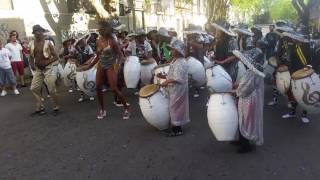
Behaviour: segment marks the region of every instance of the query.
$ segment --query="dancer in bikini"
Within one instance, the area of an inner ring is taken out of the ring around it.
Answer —
[[[98,24],[100,25],[99,32],[100,36],[97,41],[97,51],[96,49],[97,56],[94,61],[90,65],[82,67],[80,70],[87,70],[94,66],[98,62],[97,69],[96,82],[97,94],[99,105],[99,110],[97,115],[97,119],[102,119],[106,117],[106,112],[105,105],[103,99],[103,94],[102,89],[105,82],[109,82],[108,83],[111,89],[117,96],[123,104],[125,110],[123,115],[123,119],[129,119],[129,107],[127,101],[125,97],[117,87],[117,73],[118,65],[125,59],[118,44],[114,38],[112,34],[112,23],[109,21],[103,21]]]

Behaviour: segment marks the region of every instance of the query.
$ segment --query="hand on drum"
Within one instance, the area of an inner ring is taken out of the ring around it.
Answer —
[[[160,86],[165,87],[167,87],[168,86],[170,82],[167,80],[161,84],[160,85]]]
[[[85,71],[89,69],[90,69],[90,65],[85,65],[77,67],[76,71],[81,72],[81,71]]]

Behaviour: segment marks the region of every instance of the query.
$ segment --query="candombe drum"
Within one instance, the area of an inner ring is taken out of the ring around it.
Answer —
[[[311,113],[320,113],[320,80],[319,75],[316,74],[312,68],[305,68],[295,72],[292,76],[292,91],[295,98],[299,105],[300,105],[306,110]]]
[[[210,97],[208,105],[207,113],[208,123],[211,130],[218,141],[231,141],[235,140],[237,136],[238,122],[238,114],[237,109],[234,98],[230,94],[224,93],[219,93],[217,94],[212,94]]]
[[[75,61],[69,60],[66,64],[64,68],[63,74],[63,78],[65,86],[70,87],[74,85],[76,76],[76,67],[77,69]]]
[[[223,67],[219,65],[215,65],[210,68],[206,70],[207,86],[208,90],[212,93],[220,93],[227,92],[231,90],[232,90],[232,80],[229,74],[225,71]]]
[[[188,71],[189,76],[191,81],[193,82],[191,83],[197,87],[199,87],[205,84],[206,82],[206,75],[204,67],[201,63],[201,62],[196,59],[192,57],[188,57],[187,59]]]
[[[289,89],[290,87],[291,76],[287,66],[283,65],[282,65],[277,68],[276,77],[276,83],[278,91],[283,95],[285,95]]]
[[[239,84],[241,79],[244,75],[246,73],[246,69],[244,64],[240,61],[238,61],[237,66],[238,66],[237,69],[237,73],[236,84]]]
[[[208,57],[204,56],[204,68],[207,69],[213,66],[214,64],[214,62],[210,61]]]
[[[139,82],[140,78],[140,72],[141,66],[138,57],[134,56],[129,56],[127,60],[125,61],[124,68],[124,77],[127,88],[136,88]]]
[[[168,74],[170,68],[170,64],[161,64],[163,65],[159,65],[154,68],[154,84],[160,84],[164,82],[165,80],[166,82],[166,79],[162,79],[157,77],[157,74],[161,74],[166,75]]]
[[[76,80],[77,84],[81,91],[85,93],[87,95],[91,97],[96,95],[96,81],[97,65],[94,66],[88,70],[84,71],[76,71]]]
[[[155,127],[160,130],[168,129],[169,125],[170,118],[169,111],[169,101],[167,96],[165,90],[154,84],[150,84],[152,85],[147,85],[142,88],[139,92],[139,97],[140,95],[139,102],[140,108],[145,119],[149,124]]]
[[[151,82],[153,74],[153,70],[157,65],[156,61],[152,59],[150,60],[143,60],[139,63],[141,63],[141,74],[140,72],[141,81],[142,83],[148,85],[146,84],[151,84]]]

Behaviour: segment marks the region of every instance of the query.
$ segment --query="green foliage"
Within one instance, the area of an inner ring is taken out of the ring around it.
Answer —
[[[291,0],[272,0],[272,1],[269,5],[269,10],[270,16],[272,20],[281,20],[279,19],[287,20],[291,21],[296,22],[298,18],[297,13],[293,6],[292,5]]]

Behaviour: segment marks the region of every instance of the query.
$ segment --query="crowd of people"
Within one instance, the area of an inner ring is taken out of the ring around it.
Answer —
[[[178,33],[173,29],[160,28],[152,29],[147,32],[143,29],[138,29],[134,32],[130,33],[122,29],[123,25],[118,21],[113,19],[100,22],[99,31],[90,33],[78,38],[70,38],[64,41],[62,50],[56,54],[53,41],[47,39],[44,34],[46,30],[39,25],[33,27],[34,40],[27,46],[25,42],[21,42],[16,31],[12,31],[9,36],[9,42],[4,47],[0,41],[0,85],[2,89],[1,97],[7,94],[4,86],[11,86],[15,94],[19,94],[15,77],[18,73],[21,81],[20,87],[26,87],[23,74],[25,57],[29,58],[28,62],[33,73],[32,83],[30,88],[36,100],[36,110],[32,115],[46,115],[42,97],[42,89],[47,89],[51,99],[54,114],[58,116],[60,107],[56,85],[57,78],[56,69],[59,63],[59,57],[65,63],[70,60],[74,60],[77,65],[77,71],[85,71],[95,66],[97,67],[96,80],[96,86],[98,105],[97,119],[102,119],[106,117],[107,113],[103,97],[104,85],[108,85],[114,94],[114,105],[124,106],[123,119],[130,119],[130,105],[122,90],[125,86],[123,75],[124,64],[127,56],[136,56],[141,61],[155,62],[159,64],[170,64],[169,72],[165,74],[155,74],[156,77],[167,79],[160,85],[168,90],[171,127],[168,131],[168,136],[179,136],[183,134],[182,126],[189,122],[189,93],[187,57],[193,57],[204,64],[204,58],[208,57],[210,61],[222,66],[232,79],[233,89],[230,93],[237,97],[237,103],[239,118],[239,141],[231,143],[240,146],[238,152],[243,153],[253,151],[253,145],[263,145],[263,113],[264,91],[264,67],[270,58],[276,58],[278,67],[283,64],[288,66],[291,73],[307,66],[317,68],[320,56],[320,41],[319,33],[314,33],[312,42],[310,40],[308,28],[300,26],[294,28],[289,22],[281,21],[269,26],[270,31],[264,38],[262,28],[254,25],[250,30],[245,24],[232,27],[226,22],[217,22],[206,25],[205,32],[200,26],[191,25],[185,29],[183,38],[178,38]],[[297,104],[290,89],[287,93],[290,106],[290,112],[281,118],[295,118]],[[239,68],[237,63],[244,56],[250,61],[246,65],[246,73],[237,81],[237,76]],[[273,106],[278,104],[278,91],[274,86],[273,95],[273,101],[267,104]],[[301,118],[302,122],[308,123],[307,111],[303,110]],[[195,89],[193,97],[199,97],[199,88]],[[84,100],[85,94],[81,92],[79,103]],[[139,82],[137,89],[142,88]],[[94,96],[89,98],[94,101]]]

